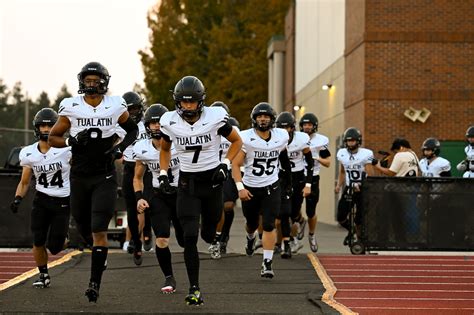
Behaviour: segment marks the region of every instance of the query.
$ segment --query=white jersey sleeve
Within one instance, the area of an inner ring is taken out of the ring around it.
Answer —
[[[226,111],[220,107],[204,107],[200,119],[193,124],[190,124],[180,117],[176,111],[167,112],[160,119],[161,130],[174,144],[179,157],[181,170],[185,172],[200,172],[216,168],[220,163],[218,152],[220,151],[221,135],[217,133],[219,129],[228,123],[228,116]]]
[[[244,167],[244,175],[242,180],[245,185],[251,187],[265,187],[278,181],[279,159],[280,152],[286,149],[289,138],[288,134],[285,130],[277,128],[271,129],[271,138],[267,141],[261,138],[252,127],[252,129],[245,130],[240,133],[243,142],[242,151],[245,152]]]
[[[159,151],[153,146],[152,139],[143,139],[135,143],[133,147],[133,156],[135,160],[144,163],[149,169],[152,173],[152,185],[155,189],[159,187],[159,183],[158,178],[160,174],[159,155]],[[179,159],[174,145],[172,145],[171,150],[171,158],[168,171],[168,176],[171,186],[178,187],[179,169]]]
[[[37,142],[22,149],[19,156],[21,166],[31,168],[36,179],[36,190],[52,197],[68,197],[70,194],[70,183],[69,179],[70,173],[71,147],[61,148],[51,148],[45,153],[40,152],[38,146],[38,142]]]
[[[225,138],[226,137],[221,136],[221,141],[219,153],[219,158],[221,162],[227,155],[231,142]],[[239,128],[235,126],[232,127],[238,132],[240,132]]]

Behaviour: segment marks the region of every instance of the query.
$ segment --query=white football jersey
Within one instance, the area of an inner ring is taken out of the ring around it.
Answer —
[[[64,99],[59,106],[58,115],[67,117],[71,124],[70,133],[73,137],[79,132],[85,129],[91,130],[90,137],[94,139],[107,138],[115,135],[119,117],[128,109],[125,100],[119,96],[110,96],[104,95],[102,102],[98,106],[94,107],[85,102],[83,96],[78,96]]]
[[[218,129],[224,126],[227,122],[229,117],[226,111],[220,107],[204,107],[199,119],[193,125],[187,122],[175,111],[166,112],[160,119],[161,130],[163,134],[167,135],[174,144],[180,160],[180,170],[186,172],[200,172],[216,168],[220,163],[219,156],[219,152],[221,141],[221,135],[218,134]]]
[[[321,167],[320,163],[315,159],[319,157],[319,152],[322,150],[329,150],[329,139],[325,136],[318,133],[313,133],[310,137],[310,147],[314,161],[313,176],[315,176],[319,175]]]
[[[271,135],[269,141],[263,140],[256,132],[254,128],[245,130],[240,133],[243,142],[242,151],[245,152],[244,167],[244,175],[242,180],[244,184],[250,187],[264,187],[272,184],[278,181],[279,163],[279,158],[280,152],[286,149],[289,138],[288,131],[278,128],[274,128],[269,131]]]
[[[72,155],[70,147],[60,148],[52,147],[44,154],[38,150],[39,143],[38,142],[23,148],[20,152],[19,157],[21,166],[27,167],[31,168],[36,179],[36,190],[53,197],[68,197],[70,194],[70,182],[69,178],[70,172],[70,160]]]
[[[231,142],[225,138],[226,137],[221,136],[221,141],[219,153],[219,158],[221,162],[227,155],[227,153],[231,144]],[[238,132],[240,132],[239,128],[237,126],[233,126],[234,129]]]
[[[346,148],[342,148],[338,150],[336,157],[338,161],[342,164],[345,170],[345,182],[347,187],[352,183],[357,182],[361,182],[365,174],[365,167],[367,164],[371,164],[374,157],[373,151],[365,148],[358,148],[357,153],[352,153]]]
[[[292,169],[292,172],[297,172],[303,170],[305,166],[305,162],[303,152],[304,149],[310,147],[310,139],[308,135],[304,132],[294,131],[293,138],[287,146],[288,154]]]
[[[152,185],[154,188],[158,188],[159,186],[158,178],[160,174],[159,155],[160,151],[155,148],[152,142],[152,139],[142,139],[144,140],[137,141],[133,147],[133,154],[134,160],[142,162],[147,165],[153,176]],[[172,186],[178,187],[179,169],[179,160],[174,144],[171,147],[171,159],[169,164],[168,175],[171,187]]]
[[[65,98],[60,104],[58,114],[69,119],[71,126],[70,133],[73,137],[78,133],[84,130],[88,129],[88,141],[86,145],[76,146],[71,147],[73,156],[71,172],[74,174],[95,175],[102,173],[108,173],[114,170],[114,165],[113,160],[110,154],[105,154],[105,152],[112,148],[118,139],[117,130],[118,119],[123,113],[127,111],[127,105],[121,96],[104,96],[103,100],[98,106],[94,107],[86,103],[83,96],[75,96],[77,97]]]
[[[467,146],[466,146],[464,150],[466,154],[466,158],[468,162],[468,165],[467,170],[473,172],[474,172],[474,147],[473,147],[469,145]]]
[[[141,140],[149,138],[144,125],[143,121],[141,121],[137,124],[139,131],[139,132],[137,136],[137,140],[126,148],[123,153],[123,157],[124,161],[130,162],[134,162],[135,161],[133,157],[133,148],[134,144]],[[118,127],[117,133],[118,133],[120,138],[123,140],[127,132],[118,125],[117,127]]]
[[[451,166],[449,161],[441,157],[436,157],[430,164],[428,161],[428,159],[424,158],[420,160],[419,165],[420,168],[422,173],[422,176],[427,177],[440,177],[440,173],[442,173],[450,170]]]

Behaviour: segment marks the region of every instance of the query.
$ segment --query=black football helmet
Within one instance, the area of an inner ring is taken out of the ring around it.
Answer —
[[[33,120],[33,124],[34,128],[35,138],[39,140],[47,141],[49,136],[49,132],[45,133],[41,133],[39,127],[42,125],[46,125],[53,126],[56,122],[58,119],[58,115],[56,111],[51,108],[43,108],[37,112]]]
[[[270,104],[265,102],[260,102],[253,108],[250,116],[251,118],[253,128],[254,128],[261,131],[266,131],[274,127],[274,125],[276,118],[276,113]],[[260,115],[268,115],[270,118],[270,122],[267,124],[258,124],[256,118]]]
[[[224,102],[220,101],[216,101],[214,102],[209,106],[212,107],[221,107],[225,109],[228,115],[229,113],[230,115],[230,111],[229,108]]]
[[[145,111],[144,118],[144,123],[146,130],[147,134],[152,138],[156,139],[160,139],[162,136],[162,134],[160,130],[153,130],[149,128],[150,123],[153,122],[159,122],[164,113],[168,112],[168,110],[164,105],[160,104],[156,103],[158,104],[153,104]]]
[[[126,102],[128,111],[130,115],[130,116],[135,123],[139,123],[141,120],[143,116],[144,108],[144,101],[142,97],[138,94],[132,91],[128,92],[126,92],[122,97]]]
[[[306,123],[311,123],[313,126],[311,133],[315,133],[318,129],[318,118],[312,113],[305,113],[301,118],[299,122],[300,130],[300,131],[304,131],[303,128],[303,124]]]
[[[206,96],[205,88],[203,84],[197,77],[191,76],[186,76],[179,80],[174,89],[173,94],[173,98],[175,102],[175,106],[178,114],[184,118],[193,118],[201,114],[203,109],[204,104],[204,100]],[[184,109],[181,105],[181,101],[194,101],[198,102],[197,110],[188,110]]]
[[[110,78],[109,72],[103,65],[98,62],[89,62],[80,71],[77,76],[79,83],[79,88],[78,93],[81,94],[91,95],[96,94],[105,94],[108,90],[108,86]],[[88,75],[96,75],[101,78],[99,84],[92,86],[87,86],[84,81],[84,77]]]
[[[234,117],[229,117],[229,120],[228,120],[231,125],[237,127],[240,131],[240,124],[236,118]]]
[[[362,142],[362,136],[361,131],[354,127],[349,127],[351,128],[346,129],[343,135],[343,140],[344,146],[350,150],[354,150],[361,146]],[[356,145],[354,146],[348,146],[347,141],[349,141],[350,140],[356,140]]]
[[[429,159],[430,158],[431,158],[434,156],[439,156],[441,146],[439,141],[435,138],[427,138],[423,143],[421,149],[423,152],[423,156],[424,156]],[[429,155],[425,155],[424,150],[431,150],[432,152],[433,153]]]
[[[470,146],[474,147],[474,125],[473,125],[469,127],[466,132],[466,140]]]
[[[295,128],[295,122],[296,124],[295,117],[290,112],[284,111],[286,112],[282,112],[277,116],[276,121],[276,126],[279,128],[286,128],[288,127]]]

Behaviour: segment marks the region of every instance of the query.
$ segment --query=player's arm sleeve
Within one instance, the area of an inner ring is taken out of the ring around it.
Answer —
[[[307,153],[304,153],[304,157],[306,164],[307,175],[306,176],[306,183],[312,183],[313,172],[314,162],[311,151],[310,149]]]
[[[218,134],[222,136],[226,137],[231,133],[233,129],[232,125],[228,122],[226,122],[223,126],[218,129]]]
[[[137,124],[130,118],[132,117],[128,117],[128,118],[125,122],[121,123],[119,123],[120,127],[123,128],[126,132],[126,134],[123,140],[119,145],[120,148],[122,152],[129,146],[135,142],[137,138],[139,130]]]
[[[324,159],[330,157],[331,155],[331,154],[328,148],[325,146],[324,148],[319,151],[319,156]]]

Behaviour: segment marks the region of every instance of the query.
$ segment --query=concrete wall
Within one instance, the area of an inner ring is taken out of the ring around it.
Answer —
[[[344,76],[344,48],[345,2],[341,0],[296,0],[295,67],[295,103],[302,108],[294,114],[298,120],[306,112],[313,112],[319,118],[319,133],[327,136],[330,141],[330,150],[333,157],[330,168],[322,168],[320,186],[320,199],[317,209],[318,220],[327,223],[336,224],[335,217],[337,204],[334,190],[337,173],[337,166],[335,162],[335,157],[337,150],[336,140],[344,132],[344,97],[345,93]],[[331,90],[322,90],[323,84],[332,84]]]
[[[295,82],[295,87],[296,93],[303,89],[316,77],[343,55],[344,51],[345,13],[345,0],[297,0],[296,3],[295,64],[296,71]]]

